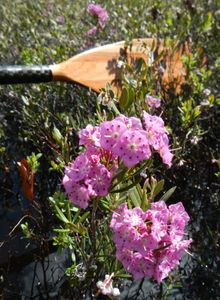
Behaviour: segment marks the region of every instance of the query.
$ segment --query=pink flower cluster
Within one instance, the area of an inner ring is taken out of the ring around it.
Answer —
[[[86,208],[91,197],[96,196],[106,196],[112,181],[112,176],[117,169],[119,158],[123,161],[124,165],[128,167],[133,167],[141,161],[149,159],[153,150],[157,151],[160,155],[164,163],[170,166],[173,155],[170,153],[167,132],[164,126],[163,120],[159,117],[149,115],[148,113],[144,112],[143,119],[144,126],[143,127],[140,119],[133,117],[129,118],[123,115],[119,115],[114,119],[110,121],[106,121],[95,127],[91,125],[87,125],[85,129],[80,130],[79,135],[80,140],[79,144],[85,146],[86,150],[81,154],[65,168],[65,174],[63,180],[64,187],[69,198],[78,206],[82,208]]]
[[[160,117],[148,114],[146,111],[143,111],[143,120],[145,129],[147,133],[147,136],[149,144],[153,149],[159,153],[164,163],[168,165],[170,167],[172,162],[173,154],[170,152],[169,147],[168,132],[165,127],[163,119]]]
[[[153,97],[149,95],[146,95],[145,97],[145,101],[150,109],[153,108],[159,108],[161,104],[161,100],[158,98]]]
[[[189,220],[189,217],[184,208],[181,202],[167,207],[164,201],[160,201],[152,204],[150,209],[145,212],[139,207],[128,209],[127,204],[123,204],[113,213],[110,226],[113,231],[113,240],[116,246],[116,257],[123,265],[126,270],[133,275],[135,279],[141,279],[145,277],[153,278],[159,283],[170,274],[168,273],[179,265],[182,252],[187,249],[192,240],[183,240],[184,233],[184,229]]]
[[[107,21],[109,17],[107,11],[101,5],[97,4],[92,4],[92,3],[88,5],[87,10],[88,13],[97,17],[98,19],[99,26],[103,29],[104,28]],[[89,30],[88,35],[93,35],[97,33],[98,32],[98,28],[99,27],[95,26],[91,29]]]
[[[70,165],[65,168],[65,174],[63,180],[63,184],[65,188],[67,194],[70,200],[74,202],[74,204],[84,209],[87,208],[89,200],[93,196],[104,196],[108,194],[108,190],[111,183],[112,175],[105,166],[100,162],[100,158],[96,155],[92,155],[88,152],[84,152],[79,155],[76,160],[70,163]]]

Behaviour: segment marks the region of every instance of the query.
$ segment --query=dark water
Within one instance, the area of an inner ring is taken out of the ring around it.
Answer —
[[[19,135],[22,124],[19,104],[13,98],[6,101],[1,94],[0,111],[0,121],[4,126],[5,134],[4,145],[7,149],[7,155],[0,156],[0,241],[5,243],[0,247],[0,286],[2,299],[81,299],[77,292],[68,288],[67,292],[64,270],[70,263],[70,254],[67,249],[61,256],[57,256],[54,248],[51,243],[51,233],[49,229],[54,221],[46,204],[43,218],[47,220],[43,225],[40,233],[47,241],[44,245],[40,245],[39,241],[31,242],[25,238],[21,239],[21,234],[18,228],[9,238],[8,234],[24,214],[39,214],[32,209],[30,201],[22,195],[17,163],[24,155],[24,142]],[[188,230],[189,235],[193,240],[191,251],[193,256],[184,255],[176,281],[182,285],[173,289],[168,299],[220,299],[220,202],[220,182],[214,174],[218,169],[217,164],[212,164],[212,159],[220,153],[220,108],[213,108],[208,118],[203,121],[202,125],[204,130],[209,131],[197,145],[188,145],[188,151],[184,155],[185,164],[180,167],[171,168],[167,174],[167,188],[176,185],[177,189],[173,198],[175,202],[182,201],[191,218]],[[143,282],[123,282],[121,299],[160,299],[160,292],[157,285],[147,280]],[[42,202],[46,200],[57,184],[57,178],[47,180],[46,164],[42,173],[44,184],[38,188],[45,191]],[[87,294],[86,298],[91,300],[91,295]]]

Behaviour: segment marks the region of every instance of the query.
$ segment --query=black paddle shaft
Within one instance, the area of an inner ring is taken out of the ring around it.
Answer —
[[[50,68],[50,66],[43,65],[35,66],[27,66],[19,65],[15,66],[1,65],[0,68],[0,84],[8,84],[29,83],[38,83],[49,82],[53,80],[52,72]]]

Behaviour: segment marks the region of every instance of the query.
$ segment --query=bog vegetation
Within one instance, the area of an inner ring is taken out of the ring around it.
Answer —
[[[65,270],[65,285],[68,289],[59,286],[58,294],[74,299],[81,299],[83,295],[89,299],[103,295],[112,299],[124,297],[133,279],[140,282],[140,289],[136,289],[137,299],[170,299],[176,295],[188,299],[216,299],[220,291],[218,272],[219,256],[219,232],[220,140],[219,119],[220,113],[219,76],[220,4],[218,0],[205,1],[199,0],[169,1],[149,0],[119,1],[115,0],[97,2],[60,0],[18,1],[0,3],[3,19],[0,25],[0,64],[51,64],[65,60],[77,53],[92,47],[123,40],[131,47],[133,38],[153,38],[168,45],[169,51],[158,52],[156,42],[150,50],[143,44],[150,58],[147,62],[141,59],[130,64],[123,57],[117,62],[123,72],[121,96],[116,96],[108,84],[98,95],[89,89],[74,84],[58,83],[0,86],[0,180],[2,223],[8,224],[7,231],[0,234],[0,252],[13,240],[21,238],[37,248],[37,256],[31,257],[41,261],[53,251],[57,251],[60,256],[65,249],[70,249],[71,260]],[[182,49],[181,58],[184,68],[184,74],[180,79],[162,80],[168,63],[178,49]],[[0,266],[1,274],[2,297],[9,295],[22,295],[22,291],[13,288],[9,275],[12,268],[9,259]],[[147,281],[147,288],[142,295],[141,286]],[[9,223],[6,216],[16,210]],[[16,269],[21,270],[27,262],[23,261]],[[45,292],[48,297],[50,291],[48,286]]]

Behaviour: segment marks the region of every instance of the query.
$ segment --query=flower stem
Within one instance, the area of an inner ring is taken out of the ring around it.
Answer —
[[[92,214],[91,227],[91,237],[92,247],[93,253],[96,253],[96,213],[98,205],[99,198],[97,197],[96,197],[93,202]]]

